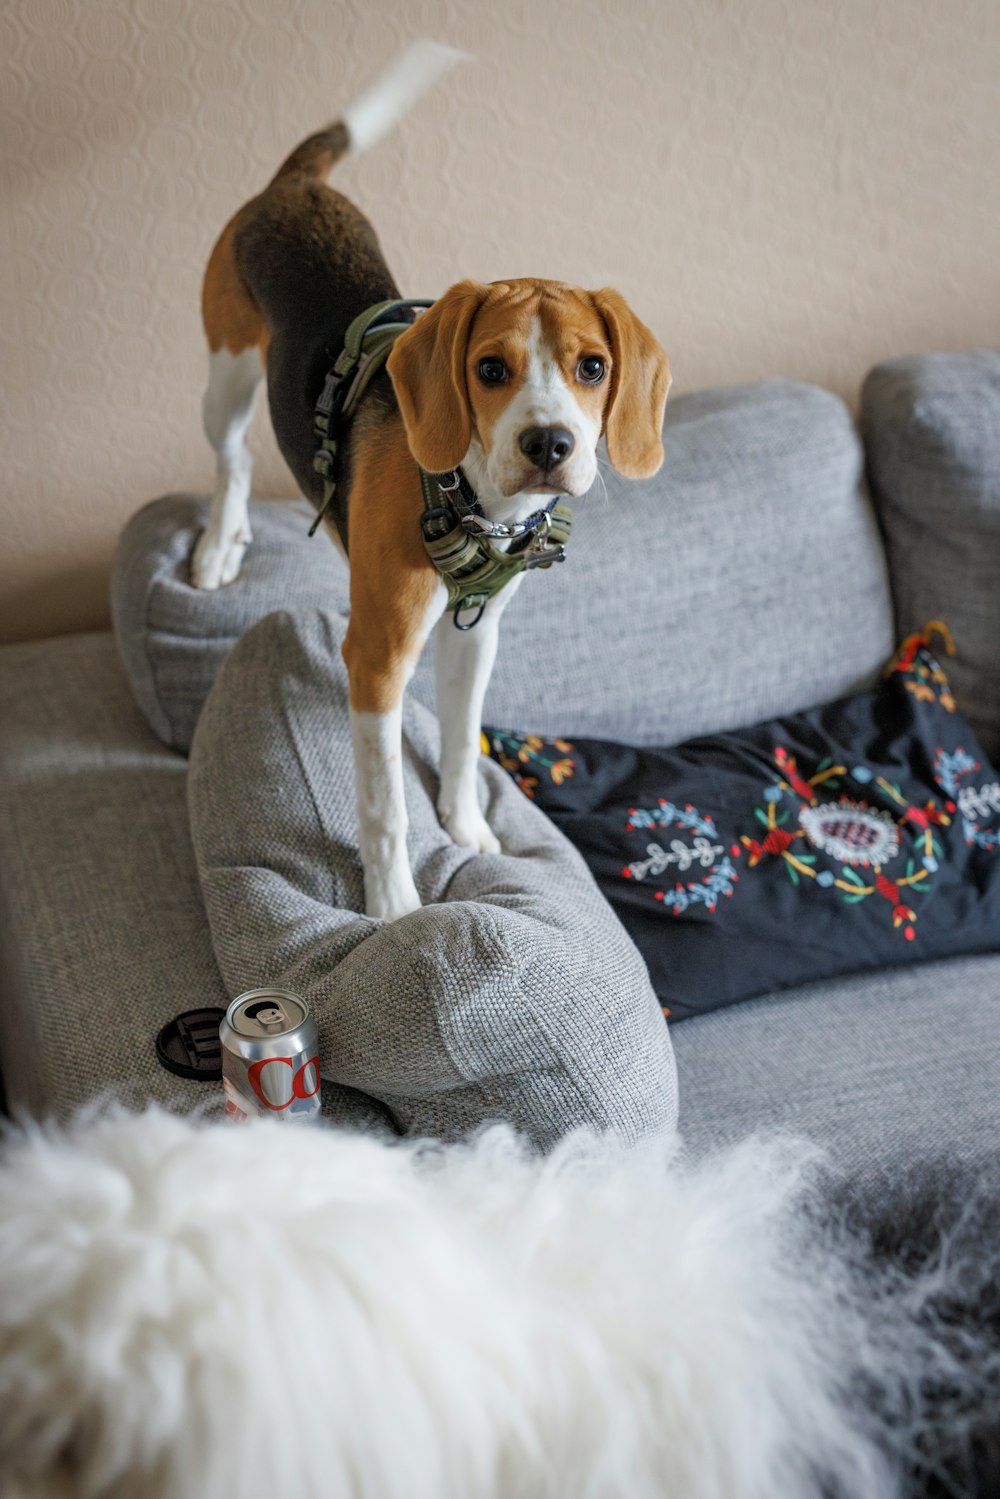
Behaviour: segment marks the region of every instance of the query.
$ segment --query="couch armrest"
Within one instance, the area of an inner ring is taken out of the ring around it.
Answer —
[[[207,592],[195,589],[190,582],[190,557],[209,513],[208,497],[175,494],[147,504],[130,519],[121,536],[112,575],[112,614],[120,656],[137,702],[158,739],[182,753],[188,752],[199,713],[218,670],[235,641],[258,620],[276,609],[328,607],[346,614],[348,597],[347,566],[324,530],[309,542],[307,535],[314,513],[306,501],[255,501],[251,510],[255,545],[249,549],[238,583]]]

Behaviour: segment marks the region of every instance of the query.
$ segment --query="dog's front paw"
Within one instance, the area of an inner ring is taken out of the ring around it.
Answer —
[[[501,845],[478,807],[474,809],[450,811],[438,808],[442,824],[455,843],[461,847],[466,847],[483,854],[496,854],[501,852]]]
[[[365,896],[366,914],[370,917],[386,921],[394,921],[421,908],[421,900],[411,877],[390,879],[369,878],[366,874],[365,885]]]
[[[252,539],[249,527],[244,526],[238,530],[232,538],[221,536],[210,528],[203,532],[196,546],[192,562],[191,576],[193,587],[203,590],[214,590],[234,581],[238,576],[246,549]]]

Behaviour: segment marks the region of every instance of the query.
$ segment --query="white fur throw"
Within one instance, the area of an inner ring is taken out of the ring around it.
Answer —
[[[907,1315],[816,1205],[822,1169],[807,1145],[755,1140],[694,1169],[669,1145],[635,1151],[576,1136],[543,1160],[527,1153],[500,1127],[466,1146],[388,1145],[361,1136],[261,1121],[239,1127],[150,1111],[91,1115],[65,1130],[30,1128],[9,1136],[0,1168],[0,1489],[6,1496],[74,1495],[94,1499],[348,1499],[615,1499],[792,1499],[832,1492],[871,1499],[895,1494],[917,1416],[914,1390],[941,1348],[920,1323],[916,1284],[907,1283]]]

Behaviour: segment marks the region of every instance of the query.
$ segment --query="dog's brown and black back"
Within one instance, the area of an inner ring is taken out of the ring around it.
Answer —
[[[361,211],[322,180],[350,146],[347,128],[340,122],[300,143],[264,190],[240,209],[220,236],[207,267],[203,295],[204,321],[211,348],[227,347],[234,354],[256,344],[266,358],[270,414],[278,444],[304,494],[316,497],[317,482],[311,468],[313,411],[327,371],[339,353],[348,325],[371,304],[400,295],[386,265],[373,227]]]

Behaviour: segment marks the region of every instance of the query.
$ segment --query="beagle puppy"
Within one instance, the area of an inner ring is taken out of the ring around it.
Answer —
[[[512,524],[539,510],[539,496],[583,496],[594,482],[601,434],[613,466],[626,477],[650,477],[662,463],[661,428],[670,379],[667,355],[615,290],[588,291],[556,281],[527,278],[486,284],[466,280],[451,288],[397,338],[387,365],[367,388],[340,447],[350,555],[350,620],[343,647],[350,685],[350,710],[366,910],[373,918],[396,919],[420,906],[407,855],[401,744],[401,697],[429,635],[435,629],[436,682],[442,741],[438,811],[454,841],[482,853],[500,851],[477,798],[481,712],[496,651],[500,618],[524,576],[520,574],[488,602],[475,629],[458,630],[446,609],[448,593],[423,544],[420,466],[433,474],[462,466],[488,520]],[[233,216],[212,251],[204,279],[203,318],[211,355],[203,423],[217,457],[217,480],[207,527],[197,543],[192,568],[194,585],[211,590],[236,579],[251,533],[248,514],[251,460],[244,442],[257,388],[266,368],[269,407],[278,444],[305,496],[318,506],[322,484],[313,469],[315,404],[353,318],[376,302],[400,297],[368,220],[323,179],[347,150],[369,147],[457,57],[451,50],[422,42],[407,50],[341,120],[299,144],[266,188]]]

